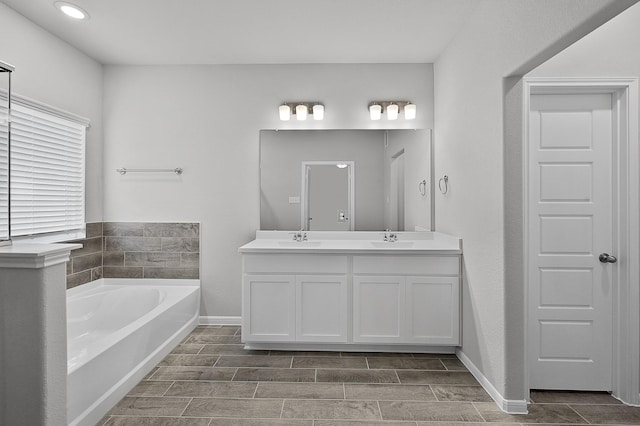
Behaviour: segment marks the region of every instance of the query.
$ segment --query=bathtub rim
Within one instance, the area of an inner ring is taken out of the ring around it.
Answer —
[[[101,278],[85,284],[79,285],[66,290],[67,297],[75,297],[101,286],[117,285],[156,286],[194,286],[201,287],[201,279],[187,279],[155,278]]]

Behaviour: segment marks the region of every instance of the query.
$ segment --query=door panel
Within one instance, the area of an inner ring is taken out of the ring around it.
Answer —
[[[295,281],[292,275],[245,275],[243,279],[244,304],[243,309],[243,340],[260,341],[293,341],[295,337]]]
[[[360,343],[396,343],[401,341],[404,322],[405,301],[404,292],[404,278],[399,276],[379,277],[355,276],[353,282],[354,302],[353,325],[354,329],[353,341]]]
[[[296,291],[297,295],[296,312],[297,323],[296,330],[296,341],[301,341],[347,343],[347,275],[302,275],[296,277]]]
[[[614,265],[599,263],[598,254],[612,251],[612,96],[608,94],[531,95],[529,147],[529,209],[529,311],[530,387],[537,389],[612,390],[612,309],[611,278]]]

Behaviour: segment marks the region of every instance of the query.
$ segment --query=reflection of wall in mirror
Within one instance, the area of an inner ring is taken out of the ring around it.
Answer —
[[[384,131],[376,130],[282,130],[278,131],[264,130],[260,132],[260,186],[261,190],[260,211],[260,230],[296,230],[301,228],[301,204],[289,201],[301,196],[301,161],[343,160],[355,162],[355,226],[357,231],[384,230],[383,215],[383,175]]]
[[[423,179],[431,183],[431,135],[429,130],[417,130],[413,131],[401,130],[388,130],[387,135],[387,142],[384,155],[384,217],[385,229],[412,231],[431,228],[431,195],[427,185],[426,196],[421,194],[419,184]],[[404,208],[398,209],[396,205],[401,196],[395,197],[392,192],[392,181],[394,186],[399,188],[404,187]],[[404,185],[398,185],[395,181],[396,177],[403,175],[396,172],[397,168],[404,171]],[[398,168],[394,160],[403,158],[404,168]],[[397,212],[404,212],[404,220],[395,216]],[[398,223],[401,227],[404,221],[404,229],[398,229]]]

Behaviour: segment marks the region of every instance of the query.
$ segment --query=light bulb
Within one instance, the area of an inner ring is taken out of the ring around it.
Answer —
[[[296,117],[298,121],[303,121],[307,119],[308,111],[308,110],[307,106],[303,104],[300,104],[296,106]]]
[[[286,121],[290,120],[291,110],[290,106],[284,104],[280,106],[279,107],[279,116],[281,121]]]
[[[396,120],[398,117],[398,105],[396,104],[389,104],[386,109],[387,117],[388,120]]]
[[[404,106],[404,112],[406,121],[407,120],[412,120],[416,118],[416,105],[411,103],[409,103]]]
[[[372,120],[379,120],[381,119],[382,109],[381,105],[377,104],[373,104],[369,106],[370,118]]]
[[[313,110],[313,116],[314,120],[323,120],[324,116],[324,106],[321,104],[315,104],[317,105],[313,105],[312,112]]]

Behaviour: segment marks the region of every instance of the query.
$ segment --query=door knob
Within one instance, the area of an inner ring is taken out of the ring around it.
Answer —
[[[599,255],[599,261],[603,263],[615,263],[617,262],[617,258],[614,256],[610,255],[607,253],[603,253]]]

